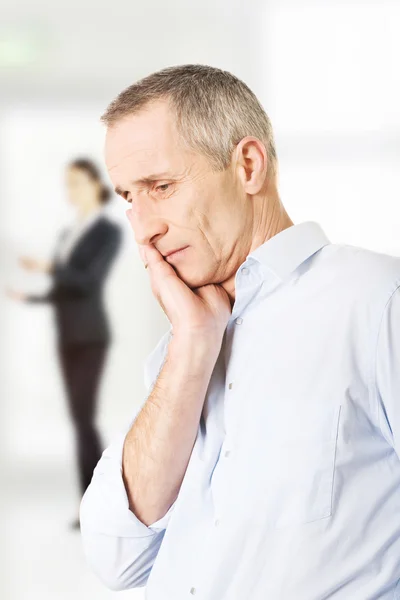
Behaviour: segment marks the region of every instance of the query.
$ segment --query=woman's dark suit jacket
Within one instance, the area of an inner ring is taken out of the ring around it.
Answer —
[[[47,294],[42,296],[28,296],[28,302],[50,302],[54,305],[59,342],[62,344],[89,343],[97,342],[106,343],[110,342],[110,331],[103,303],[102,290],[107,274],[116,255],[121,241],[121,231],[119,227],[108,219],[102,216],[91,225],[79,239],[73,248],[68,260],[64,263],[54,259],[51,275],[53,279],[53,286]]]

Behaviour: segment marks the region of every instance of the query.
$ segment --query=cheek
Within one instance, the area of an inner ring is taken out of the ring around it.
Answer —
[[[191,198],[176,195],[176,197],[168,199],[161,203],[157,216],[171,228],[171,231],[181,231],[183,235],[188,234],[188,232],[193,232],[199,229],[196,213],[193,206],[193,202]]]
[[[68,197],[72,203],[75,203],[77,199],[78,197],[79,199],[78,191],[76,187],[77,186],[69,186],[67,189],[67,193]]]
[[[200,190],[195,193],[187,205],[187,219],[198,229],[199,229],[206,234],[212,230],[215,217],[215,215],[218,211],[217,200],[218,196],[209,190]]]
[[[208,202],[204,202],[201,206],[197,206],[193,213],[193,221],[196,222],[198,228],[202,231],[204,235],[209,241],[218,239],[223,233],[227,229],[230,217],[229,212],[226,211],[223,203],[217,200],[219,198],[214,198]]]

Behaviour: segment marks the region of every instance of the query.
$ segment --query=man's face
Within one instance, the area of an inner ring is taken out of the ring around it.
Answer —
[[[145,108],[137,114],[124,118],[108,130],[106,140],[106,161],[111,179],[116,189],[132,205],[127,213],[138,244],[153,244],[162,255],[178,249],[185,248],[182,252],[166,257],[181,279],[192,288],[211,283],[221,283],[232,277],[246,256],[244,229],[246,228],[246,196],[239,188],[232,167],[223,172],[213,172],[207,159],[185,147],[181,142],[166,102],[160,102]]]

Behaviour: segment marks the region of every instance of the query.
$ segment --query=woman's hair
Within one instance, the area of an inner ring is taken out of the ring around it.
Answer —
[[[216,170],[223,170],[229,165],[235,145],[247,136],[254,136],[264,143],[272,172],[276,172],[277,156],[271,123],[259,100],[246,84],[227,71],[204,65],[182,65],[168,68],[150,75],[128,87],[110,104],[102,118],[103,123],[110,127],[125,117],[138,112],[153,102],[165,99],[169,102],[174,114],[178,131],[186,145],[206,156]]]
[[[96,165],[92,160],[85,158],[78,158],[69,163],[69,168],[77,169],[83,171],[95,182],[100,184],[100,192],[99,199],[102,204],[106,204],[111,198],[111,190],[103,181],[100,171]]]

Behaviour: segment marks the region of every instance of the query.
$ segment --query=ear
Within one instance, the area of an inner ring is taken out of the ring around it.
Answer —
[[[268,159],[266,149],[264,145],[258,138],[247,136],[240,141],[236,148],[234,157],[236,172],[244,191],[248,194],[253,195],[257,194],[264,187],[268,166]]]

